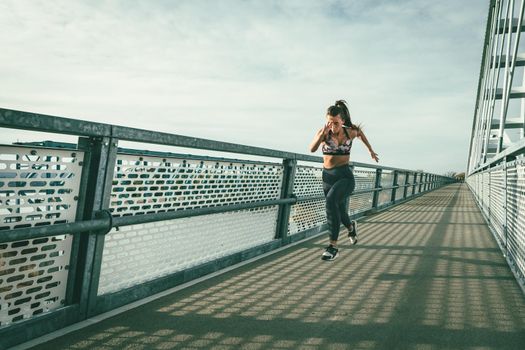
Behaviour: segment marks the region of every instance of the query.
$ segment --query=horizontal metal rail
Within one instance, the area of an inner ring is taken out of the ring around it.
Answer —
[[[178,219],[206,215],[216,214],[235,211],[253,209],[284,204],[292,204],[298,201],[294,198],[284,199],[264,201],[223,206],[218,206],[205,208],[201,208],[189,210],[185,210],[169,212],[129,216],[115,217],[113,219],[113,224],[115,227],[154,222],[159,221]]]
[[[0,243],[12,242],[21,240],[41,238],[60,235],[93,232],[99,232],[97,231],[108,229],[110,224],[110,218],[105,218],[81,221],[77,221],[70,223],[57,224],[46,226],[42,226],[18,228],[6,231],[0,231]]]
[[[130,216],[114,216],[82,221],[44,226],[16,228],[8,231],[0,231],[0,243],[62,235],[66,234],[91,233],[98,233],[102,231],[108,232],[113,228],[132,225],[200,216],[267,207],[285,204],[295,204],[315,200],[325,200],[324,194],[319,196],[295,197],[275,200],[263,201],[230,205],[225,205],[187,210],[172,211],[150,214],[148,213]],[[386,190],[430,184],[435,182],[424,182],[412,183],[405,185],[392,186],[369,189],[358,190],[353,192],[350,196],[355,196],[363,194]]]
[[[207,150],[230,153],[244,154],[274,158],[289,159],[318,163],[322,163],[322,157],[244,145],[179,135],[147,130],[81,120],[0,108],[0,127],[74,135],[79,136],[102,137],[109,137],[127,141],[138,142]],[[412,170],[357,162],[350,162],[354,166],[375,169],[404,172],[413,172]]]
[[[491,168],[498,164],[506,161],[510,157],[515,157],[524,153],[525,153],[525,139],[522,139],[503,151],[499,153],[495,156],[486,162],[482,164],[472,171],[468,176],[469,176],[482,171],[486,169]]]
[[[97,218],[97,219],[45,226],[41,226],[22,228],[18,228],[7,231],[0,231],[0,243],[20,240],[46,237],[58,235],[82,233],[88,232],[97,233],[103,230],[107,232],[112,228],[131,225],[184,218],[206,215],[253,209],[284,204],[295,204],[298,200],[295,198],[282,199],[239,204],[218,206],[206,208],[201,208],[189,210],[171,211],[161,213],[149,214],[143,214],[131,216],[113,217]]]

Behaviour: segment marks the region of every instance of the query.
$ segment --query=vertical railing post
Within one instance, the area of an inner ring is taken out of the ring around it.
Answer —
[[[394,204],[396,199],[396,194],[398,190],[396,187],[397,185],[398,187],[398,171],[396,170],[394,170],[393,177],[393,187],[391,197],[391,203]]]
[[[408,172],[405,172],[405,181],[404,186],[405,184],[403,191],[403,199],[405,199],[407,198],[409,182],[409,176],[410,172],[406,171]]]
[[[382,169],[378,168],[376,171],[375,183],[374,188],[376,189],[373,194],[372,207],[373,209],[377,209],[378,205],[379,197],[381,190],[381,181]]]
[[[281,199],[289,198],[292,196],[296,171],[297,169],[297,159],[283,159],[283,176],[281,192]],[[277,239],[281,239],[284,244],[288,235],[289,221],[291,209],[292,204],[280,204],[279,209],[275,238]]]
[[[73,238],[71,249],[68,278],[66,292],[66,305],[78,303],[80,298],[81,284],[82,276],[84,269],[86,257],[85,254],[85,244],[88,236],[76,234]],[[86,219],[86,212],[91,210],[89,207],[88,188],[91,177],[92,163],[93,153],[91,147],[92,141],[85,138],[79,138],[77,148],[84,153],[83,160],[79,165],[83,167],[80,175],[79,196],[75,199],[78,201],[75,219],[77,221]]]
[[[413,175],[413,181],[411,187],[412,193],[412,197],[415,193],[415,191],[417,180],[417,172],[414,172]]]
[[[83,138],[79,139],[79,148],[85,151],[86,157],[86,162],[83,175],[84,197],[82,203],[82,210],[79,219],[84,220],[94,219],[99,211],[109,208],[111,189],[117,153],[118,140],[110,137],[96,137],[87,139]],[[82,235],[78,247],[78,264],[76,270],[77,277],[72,297],[80,303],[80,311],[79,315],[81,319],[91,316],[96,302],[104,242],[105,232],[91,232],[86,235]]]
[[[419,177],[419,182],[418,193],[421,193],[422,191],[423,185],[423,181],[424,173],[422,172]]]

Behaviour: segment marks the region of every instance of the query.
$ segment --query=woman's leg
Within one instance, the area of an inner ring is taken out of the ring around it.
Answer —
[[[338,239],[341,222],[349,224],[350,222],[346,209],[345,200],[351,193],[355,187],[355,183],[353,177],[346,177],[339,180],[331,187],[326,196],[326,210],[331,244],[335,246]]]
[[[340,212],[341,222],[344,226],[348,228],[350,226],[351,222],[351,221],[348,214],[349,198],[347,197],[343,199],[339,205]]]
[[[347,189],[347,196],[343,198],[339,206],[340,212],[341,221],[344,226],[348,228],[351,224],[351,221],[348,214],[349,201],[350,201],[349,197],[354,190],[355,188],[355,180],[354,176],[352,172],[349,172],[349,173],[346,177],[351,180],[350,189]]]

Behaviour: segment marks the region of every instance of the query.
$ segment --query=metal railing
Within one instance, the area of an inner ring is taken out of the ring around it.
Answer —
[[[516,151],[487,164],[468,176],[467,183],[476,198],[477,203],[516,278],[521,287],[525,292],[525,146]]]
[[[470,147],[467,182],[491,230],[516,277],[521,286],[525,290],[525,131],[525,69],[525,57],[523,53],[522,37],[521,33],[525,30],[523,23],[525,7],[525,0],[491,0],[488,15],[473,123]]]
[[[104,124],[4,109],[0,109],[0,127],[67,134],[79,136],[78,144],[59,144],[51,142],[0,146],[0,308],[0,346],[11,346],[153,294],[304,238],[319,234],[327,230],[321,177],[322,161],[320,157]],[[454,181],[450,178],[428,173],[352,162],[357,187],[350,201],[349,214],[356,218],[410,199]],[[245,160],[126,149],[117,147],[121,140],[238,154],[267,157],[278,161]]]

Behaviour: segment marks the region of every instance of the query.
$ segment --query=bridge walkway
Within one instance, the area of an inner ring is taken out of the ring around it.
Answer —
[[[523,349],[525,342],[525,298],[481,215],[472,195],[465,184],[453,184],[361,220],[359,224],[360,241],[352,247],[346,239],[341,240],[339,257],[331,263],[319,260],[327,237],[317,237],[155,300],[34,347],[33,349],[345,349]]]

